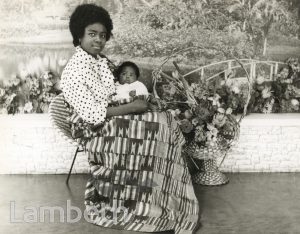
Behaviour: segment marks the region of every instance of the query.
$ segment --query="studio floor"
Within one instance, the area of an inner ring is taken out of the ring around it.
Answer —
[[[230,180],[230,184],[214,187],[195,185],[195,191],[200,203],[201,217],[201,226],[197,234],[267,234],[300,234],[300,173],[240,173],[236,174],[227,174]],[[102,228],[88,223],[82,217],[78,222],[68,223],[65,216],[64,221],[59,220],[59,215],[55,216],[54,222],[50,222],[49,217],[45,216],[44,222],[40,222],[41,216],[40,207],[61,207],[66,211],[67,206],[78,207],[83,211],[84,207],[83,203],[84,189],[88,175],[71,175],[69,189],[65,183],[66,175],[0,175],[0,234],[45,234],[49,233],[60,234],[136,234],[135,232],[123,231]],[[38,222],[34,222],[34,214],[38,214]],[[31,221],[26,223],[24,219]]]

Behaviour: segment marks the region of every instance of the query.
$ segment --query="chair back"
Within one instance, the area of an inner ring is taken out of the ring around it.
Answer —
[[[58,95],[51,101],[49,108],[50,119],[54,127],[60,134],[67,141],[75,146],[79,146],[75,139],[72,138],[71,132],[71,128],[70,124],[67,120],[68,117],[70,117],[70,113],[68,109],[67,109],[65,105],[63,93],[62,93]]]

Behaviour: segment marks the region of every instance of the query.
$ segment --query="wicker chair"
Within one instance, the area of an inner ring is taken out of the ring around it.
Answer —
[[[76,157],[78,153],[79,152],[83,152],[83,150],[80,146],[72,137],[71,132],[70,125],[66,120],[67,117],[69,117],[69,112],[65,106],[64,102],[64,98],[63,94],[60,94],[54,98],[51,102],[51,103],[49,107],[50,119],[54,127],[60,134],[63,138],[73,145],[76,146],[76,150],[73,159],[66,181],[66,184],[68,184],[69,180]]]

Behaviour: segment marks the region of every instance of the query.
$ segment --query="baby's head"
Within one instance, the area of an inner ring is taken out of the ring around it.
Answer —
[[[120,84],[129,84],[134,82],[137,81],[140,75],[140,72],[138,66],[134,63],[129,61],[125,61],[127,62],[123,62],[120,66],[119,65],[115,72],[115,75]]]

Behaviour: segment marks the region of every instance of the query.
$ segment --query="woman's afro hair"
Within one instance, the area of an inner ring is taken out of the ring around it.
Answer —
[[[84,4],[77,6],[70,18],[69,27],[71,33],[73,38],[73,42],[74,46],[78,46],[80,44],[79,39],[83,37],[85,29],[87,26],[95,23],[100,23],[106,27],[107,33],[106,40],[108,41],[112,35],[112,33],[113,25],[112,20],[108,12],[103,7],[95,5],[96,4]]]

